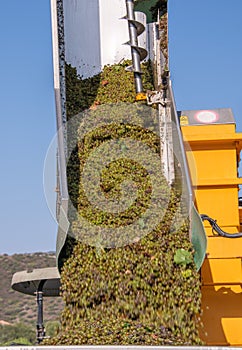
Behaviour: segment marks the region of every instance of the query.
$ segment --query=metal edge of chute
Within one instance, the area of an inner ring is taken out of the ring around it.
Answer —
[[[187,162],[183,139],[180,127],[179,119],[177,113],[171,82],[170,81],[169,88],[169,96],[171,100],[171,118],[173,122],[176,126],[175,130],[177,139],[176,141],[178,145],[180,152],[180,157],[179,161],[182,169],[183,180],[183,184],[186,188],[185,187],[185,191],[187,199],[190,225],[190,239],[194,249],[194,261],[198,271],[201,267],[206,256],[207,244],[207,238],[206,234],[205,229],[200,216],[194,204],[193,197],[193,191],[191,181],[190,174]]]
[[[57,185],[58,189],[57,198],[57,207],[56,212],[57,214],[58,228],[56,244],[56,260],[59,271],[61,267],[61,258],[63,249],[66,241],[69,228],[68,211],[69,198],[67,181],[66,170],[66,152],[67,148],[66,143],[66,134],[65,123],[66,119],[64,113],[63,103],[65,103],[65,87],[64,66],[65,62],[63,52],[64,54],[64,39],[62,36],[62,43],[60,38],[59,31],[61,25],[58,17],[57,0],[51,0],[51,14],[52,36],[53,66],[56,112],[57,135],[58,145],[57,168]],[[59,73],[62,68],[62,74]]]

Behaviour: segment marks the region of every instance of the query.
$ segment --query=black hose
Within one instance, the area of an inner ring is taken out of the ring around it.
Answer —
[[[212,228],[213,234],[214,232],[214,231],[220,236],[228,238],[238,238],[242,237],[242,233],[241,232],[237,233],[228,233],[222,230],[217,223],[216,220],[212,219],[212,218],[205,214],[201,214],[201,217],[202,221],[206,221],[205,220],[209,222]]]

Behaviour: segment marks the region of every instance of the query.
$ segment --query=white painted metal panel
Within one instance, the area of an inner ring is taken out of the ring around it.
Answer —
[[[78,74],[85,78],[98,74],[105,65],[118,63],[126,59],[131,59],[131,51],[129,45],[125,45],[129,40],[128,23],[124,18],[126,15],[126,4],[124,0],[63,0],[64,14],[65,58],[66,62],[77,68]],[[139,38],[139,46],[146,48],[148,44],[146,40],[147,36],[145,31]],[[146,15],[140,12],[136,12],[136,19],[146,25]]]
[[[124,0],[100,0],[100,29],[101,51],[101,57],[102,67],[107,64],[111,65],[119,62],[124,59],[131,59],[131,54],[129,45],[123,45],[128,42],[129,38],[128,25],[127,20],[122,19],[126,14],[126,4]]]
[[[99,13],[99,0],[63,0],[64,12],[65,54],[66,62],[77,68],[78,73],[85,78],[91,76],[100,72],[101,66],[101,61]]]
[[[56,89],[60,89],[60,85],[59,68],[59,59],[58,40],[58,33],[57,14],[57,9],[56,0],[51,0],[51,14],[52,30],[52,34],[53,62],[54,83],[54,88]]]

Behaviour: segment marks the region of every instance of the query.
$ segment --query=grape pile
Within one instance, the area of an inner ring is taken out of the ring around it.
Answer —
[[[79,224],[78,217],[69,217],[72,225],[71,230],[76,239],[70,238],[66,245],[70,247],[72,252],[68,252],[61,271],[62,293],[65,305],[62,315],[62,325],[59,334],[47,343],[54,345],[80,345],[84,344],[97,345],[194,345],[201,344],[198,331],[200,324],[199,316],[201,299],[200,288],[200,278],[193,261],[193,251],[189,238],[189,222],[184,222],[175,232],[171,227],[174,216],[179,210],[180,194],[174,188],[170,189],[160,173],[160,189],[164,196],[161,201],[169,197],[163,216],[155,227],[147,234],[136,239],[135,232],[131,232],[132,243],[119,242],[122,237],[117,237],[112,247],[112,242],[107,246],[102,236],[95,245],[95,234],[87,231],[88,240],[94,244],[87,244],[85,233],[82,237],[78,237]],[[73,116],[85,110],[92,117],[94,126],[100,112],[114,115],[115,123],[94,129],[79,141],[81,120],[68,132],[70,155],[67,169],[69,194],[72,202],[78,213],[97,226],[116,228],[129,225],[136,220],[141,229],[148,223],[139,218],[148,209],[151,199],[152,185],[150,173],[137,162],[121,158],[112,162],[102,170],[101,183],[102,192],[108,200],[120,199],[121,185],[127,178],[135,183],[137,194],[135,201],[129,208],[118,215],[104,212],[98,208],[93,208],[82,186],[81,177],[85,164],[93,150],[100,147],[106,140],[120,139],[120,148],[124,147],[123,140],[127,138],[142,142],[159,155],[159,138],[153,130],[156,123],[156,110],[151,108],[148,117],[144,115],[142,104],[133,103],[135,95],[132,73],[128,73],[125,69],[129,62],[106,67],[98,76],[83,80],[77,74],[75,68],[66,64],[66,104],[68,120],[71,121]],[[143,67],[144,73],[143,77],[145,89],[153,90],[151,66],[146,63]],[[137,121],[136,125],[118,123],[119,117],[129,114]],[[139,122],[143,118],[143,128]]]

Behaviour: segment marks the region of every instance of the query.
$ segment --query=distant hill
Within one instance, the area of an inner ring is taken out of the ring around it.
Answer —
[[[48,267],[52,267],[56,266],[56,262],[54,253],[32,253],[28,254],[0,255],[0,319],[1,323],[7,322],[13,324],[18,322],[22,322],[26,324],[36,325],[37,310],[36,301],[34,296],[28,296],[12,290],[11,287],[11,283],[12,275],[16,272],[29,269]],[[60,314],[63,308],[63,303],[61,297],[55,298],[44,298],[44,322],[58,320],[60,319]]]

